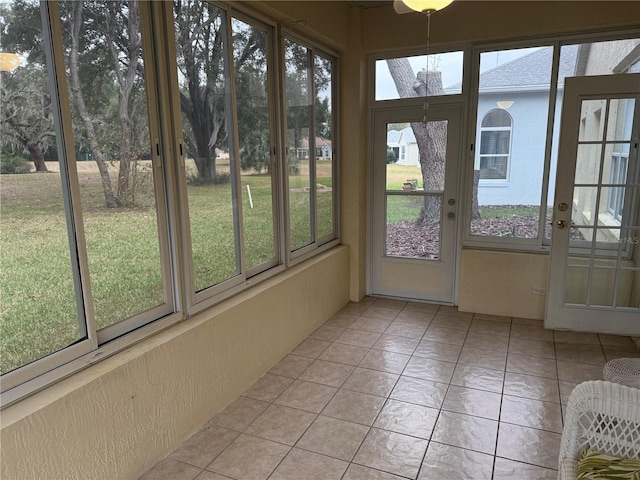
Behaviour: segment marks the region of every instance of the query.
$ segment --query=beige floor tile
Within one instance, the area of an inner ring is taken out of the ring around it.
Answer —
[[[407,301],[390,299],[381,298],[377,298],[372,305],[376,307],[388,308],[392,309],[396,309],[400,310],[406,307],[408,303]]]
[[[349,315],[358,316],[362,314],[373,302],[350,302],[335,315]]]
[[[292,378],[267,373],[243,393],[242,396],[251,398],[267,402],[272,402],[276,398],[293,382]]]
[[[307,357],[303,357],[294,355],[287,355],[274,367],[269,372],[269,373],[283,376],[296,379],[314,360]]]
[[[509,459],[552,469],[557,469],[558,454],[560,447],[561,434],[515,425],[504,423],[500,423],[497,451],[497,456]]]
[[[524,325],[542,327],[544,326],[544,321],[540,319],[536,319],[517,317],[513,317],[512,320],[512,324]]]
[[[473,318],[474,314],[471,312],[467,312],[459,311],[457,306],[444,306],[443,304],[437,312],[437,314],[444,315],[449,315],[468,318]]]
[[[510,335],[511,325],[508,323],[497,322],[493,321],[473,319],[471,323],[469,330],[470,332],[474,332],[487,334],[504,336],[508,337]]]
[[[405,309],[398,314],[394,320],[395,321],[413,324],[416,324],[428,326],[434,317],[434,313],[429,313],[413,311],[407,310]]]
[[[171,453],[170,457],[188,464],[203,468],[207,467],[224,449],[238,437],[239,432],[214,425],[209,424],[198,431]]]
[[[361,316],[354,322],[353,322],[349,328],[377,333],[383,333],[386,329],[391,323],[391,320],[387,320],[378,318]]]
[[[167,479],[178,480],[193,480],[199,475],[202,469],[182,462],[173,458],[169,457],[160,462],[140,478],[140,480],[163,480]]]
[[[412,478],[416,477],[429,441],[393,432],[372,428],[354,458],[354,463],[397,475]]]
[[[398,379],[399,375],[362,368],[356,368],[351,375],[343,385],[343,388],[349,390],[367,394],[375,395],[385,397],[389,395]]]
[[[352,323],[358,319],[358,315],[346,315],[336,314],[327,321],[324,325],[329,326],[343,328],[348,328]]]
[[[467,331],[472,321],[470,317],[461,317],[457,316],[440,314],[436,314],[431,323],[432,327],[446,328]]]
[[[195,479],[196,480],[229,480],[229,477],[224,476],[207,470],[203,470]]]
[[[506,371],[511,372],[543,377],[548,378],[557,379],[558,377],[556,362],[554,359],[543,358],[539,357],[520,355],[509,353],[507,359]]]
[[[308,338],[291,351],[291,354],[296,355],[312,358],[318,358],[323,351],[332,344],[330,342]]]
[[[354,366],[358,365],[368,351],[367,348],[344,344],[334,343],[329,347],[320,355],[319,359]]]
[[[404,309],[406,311],[414,311],[426,313],[436,313],[440,307],[439,305],[426,303],[408,302]]]
[[[559,381],[559,386],[561,402],[562,405],[567,405],[568,399],[570,395],[573,390],[579,383],[573,382]]]
[[[441,411],[433,435],[432,440],[436,442],[471,450],[492,455],[495,453],[498,425],[497,421],[451,412],[445,411]]]
[[[221,412],[214,416],[210,423],[216,425],[241,432],[261,414],[269,405],[269,403],[244,397],[239,397]]]
[[[616,350],[605,348],[604,351],[607,362],[618,358],[640,358],[640,350],[633,351],[629,350],[623,351]]]
[[[493,480],[513,480],[519,478],[529,480],[556,480],[558,475],[557,470],[540,467],[497,457],[495,461],[494,473]]]
[[[546,329],[541,326],[531,325],[525,325],[514,323],[511,328],[511,337],[524,338],[531,340],[552,342],[554,341],[553,332],[552,330]]]
[[[462,349],[458,360],[458,364],[462,364],[497,370],[504,371],[506,363],[507,353],[503,352],[488,350],[481,348],[470,347],[465,345]]]
[[[351,461],[369,430],[368,426],[324,416],[320,415],[311,425],[297,443],[295,447],[347,461]]]
[[[512,336],[509,343],[509,353],[511,354],[531,356],[543,358],[554,359],[556,358],[555,344],[549,340],[549,342],[533,340],[526,338],[521,338]]]
[[[371,426],[385,403],[385,398],[377,396],[341,389],[340,389],[322,411],[322,415],[370,426]]]
[[[347,344],[357,346],[364,348],[370,348],[380,338],[381,334],[377,333],[364,331],[360,330],[351,329],[347,329],[336,341],[338,343]]]
[[[430,442],[418,476],[418,480],[459,480],[463,479],[486,480],[491,480],[493,464],[493,456],[473,451],[434,442]]]
[[[513,396],[558,403],[560,399],[559,389],[557,380],[510,372],[505,373],[504,393]]]
[[[554,341],[560,343],[575,344],[596,346],[600,346],[600,339],[596,333],[592,333],[569,331],[560,331],[554,330]]]
[[[270,480],[299,480],[303,479],[316,480],[340,480],[349,465],[347,462],[315,453],[295,448],[293,448],[268,479]]]
[[[342,480],[405,480],[405,478],[385,472],[384,472],[352,463],[347,470]]]
[[[389,398],[434,408],[440,408],[444,400],[448,386],[446,383],[440,383],[417,378],[409,377],[403,375],[399,378]]]
[[[245,431],[245,433],[251,435],[292,446],[294,445],[318,415],[309,412],[279,405],[271,405],[268,409],[257,418]]]
[[[390,399],[383,408],[373,426],[382,429],[426,439],[430,438],[438,416],[438,410],[436,409],[414,404]]]
[[[511,423],[519,425],[558,433],[562,433],[562,417],[560,404],[504,395],[503,397],[500,418],[501,422]]]
[[[325,324],[320,327],[309,336],[309,338],[331,342],[338,338],[345,330],[344,328],[337,327]]]
[[[631,338],[632,337],[626,336],[614,335],[602,334],[598,334],[599,339],[602,346],[604,348],[621,351],[638,351],[638,348]]]
[[[422,340],[418,345],[413,354],[416,356],[434,359],[453,363],[457,363],[462,347],[459,345],[435,342],[427,340]]]
[[[451,382],[452,385],[478,389],[492,392],[501,393],[503,388],[504,372],[474,366],[458,364],[455,369]]]
[[[335,394],[338,388],[299,380],[297,380],[275,400],[274,403],[315,413],[320,413],[322,410]]]
[[[558,378],[560,380],[578,383],[590,380],[602,380],[603,376],[602,375],[603,367],[601,366],[569,362],[557,360]]]
[[[497,315],[483,314],[477,313],[473,315],[473,319],[481,320],[485,320],[506,323],[511,323],[511,317]]]
[[[578,345],[556,343],[556,357],[558,360],[572,362],[589,364],[604,367],[606,360],[602,348]]]
[[[501,395],[497,393],[451,385],[448,390],[442,408],[445,410],[494,420],[498,420],[500,413]]]
[[[401,336],[383,334],[378,341],[371,348],[409,355],[413,353],[420,341],[419,340]]]
[[[404,322],[394,321],[389,326],[384,333],[388,335],[393,335],[402,336],[414,339],[421,339],[427,329],[427,324],[423,324],[409,323]]]
[[[317,359],[300,375],[299,380],[307,381],[336,387],[340,387],[356,367],[348,365]]]
[[[467,333],[466,331],[447,328],[429,326],[422,339],[424,340],[463,346]]]
[[[430,380],[441,383],[449,383],[453,374],[455,368],[455,364],[428,358],[413,356],[408,363],[403,373],[406,376]]]
[[[259,480],[266,479],[275,469],[289,451],[290,447],[264,439],[242,434],[208,466],[207,470],[234,478],[249,478],[253,480]]]
[[[403,371],[410,358],[410,355],[373,349],[369,351],[359,365],[359,367],[399,374]]]
[[[400,312],[402,308],[389,308],[376,306],[374,302],[374,304],[365,310],[362,314],[363,316],[370,317],[378,318],[393,321]]]
[[[480,348],[507,353],[509,345],[509,338],[506,336],[502,336],[490,333],[484,333],[469,331],[465,340],[464,346]],[[492,322],[497,325],[504,325],[508,326],[508,324],[504,324],[497,322]]]

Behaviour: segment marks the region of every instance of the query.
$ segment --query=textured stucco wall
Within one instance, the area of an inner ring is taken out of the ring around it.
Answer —
[[[339,246],[260,284],[256,287],[134,346],[4,410],[2,414],[0,476],[3,480],[15,479],[36,480],[75,478],[82,480],[136,478],[161,459],[266,372],[298,343],[346,303],[349,295],[349,249]]]

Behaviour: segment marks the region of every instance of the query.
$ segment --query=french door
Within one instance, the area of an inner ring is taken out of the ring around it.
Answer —
[[[435,106],[429,108],[426,120],[422,107],[378,111],[374,113],[372,221],[370,259],[370,294],[449,303],[453,303],[457,242],[456,244],[457,187],[462,110],[461,106]]]
[[[553,233],[550,262],[550,277],[545,326],[549,328],[632,335],[640,335],[640,173],[638,147],[640,127],[640,74],[567,78],[565,87],[554,206]]]

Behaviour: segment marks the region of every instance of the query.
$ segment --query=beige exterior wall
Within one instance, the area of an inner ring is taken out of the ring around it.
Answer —
[[[0,478],[4,479],[41,480],[70,478],[85,479],[135,479],[174,449],[272,367],[297,344],[348,302],[349,268],[349,248],[339,246],[217,306],[136,345],[2,411]]]

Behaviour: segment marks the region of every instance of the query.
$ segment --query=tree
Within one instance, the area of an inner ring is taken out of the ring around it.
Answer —
[[[38,4],[16,0],[9,9],[4,5],[0,6],[0,43],[4,51],[18,53],[26,59],[25,64],[12,72],[1,72],[0,85],[0,94],[3,106],[0,117],[0,133],[2,137],[2,143],[16,146],[28,153],[37,171],[42,172],[48,171],[44,159],[44,153],[52,144],[55,137],[51,107],[51,98],[48,91],[46,66],[41,45],[40,17]]]
[[[431,121],[429,122],[412,122],[411,126],[417,141],[424,188],[426,190],[444,190],[446,151],[446,123],[442,121]],[[420,97],[440,95],[444,93],[440,71],[424,70],[415,74],[407,58],[387,59],[389,70],[401,98]],[[430,225],[440,222],[441,216],[441,206],[439,197],[425,195],[418,222],[422,225]],[[477,214],[477,189],[474,187],[474,196],[472,202],[472,214]]]

